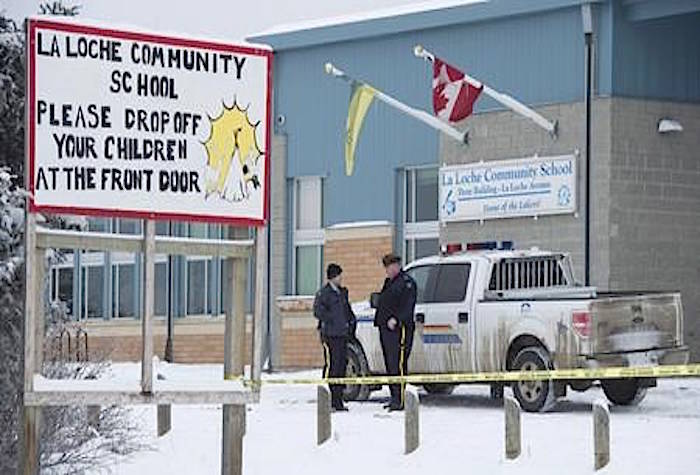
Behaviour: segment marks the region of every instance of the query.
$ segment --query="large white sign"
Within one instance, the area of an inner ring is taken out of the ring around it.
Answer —
[[[260,225],[267,219],[270,138],[271,52],[268,48],[179,38],[70,23],[34,19],[29,21],[28,115],[31,210],[36,211],[168,219],[198,220]]]
[[[454,221],[484,220],[489,219],[571,213],[576,212],[576,188],[577,176],[575,155],[543,157],[477,163],[444,167],[440,169],[439,184],[439,196],[440,220],[445,222]]]

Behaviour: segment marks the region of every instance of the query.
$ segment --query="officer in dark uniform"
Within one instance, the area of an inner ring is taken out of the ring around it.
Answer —
[[[380,337],[387,373],[390,377],[397,375],[403,376],[408,374],[407,364],[411,351],[415,327],[414,318],[414,313],[416,301],[416,282],[401,269],[401,258],[394,254],[387,254],[382,260],[387,275],[381,292],[378,297],[377,308],[375,315],[374,325],[378,327],[380,332]],[[392,411],[399,411],[404,409],[404,399],[405,383],[390,385],[391,402],[384,407]]]
[[[356,326],[356,319],[348,299],[348,290],[342,286],[342,270],[339,265],[332,263],[327,266],[327,284],[316,293],[313,307],[315,316],[319,321],[319,328],[324,354],[324,378],[341,378],[346,376],[348,337],[352,335]],[[330,384],[330,388],[332,400],[332,408],[336,411],[347,411],[342,397],[344,385]]]

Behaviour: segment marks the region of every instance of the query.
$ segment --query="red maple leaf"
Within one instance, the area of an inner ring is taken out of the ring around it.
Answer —
[[[448,101],[448,97],[444,94],[445,84],[441,84],[433,89],[433,101],[434,111],[436,115],[441,111],[446,108]]]

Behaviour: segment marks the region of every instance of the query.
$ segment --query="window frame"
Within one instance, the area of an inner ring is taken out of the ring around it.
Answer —
[[[324,197],[324,181],[322,176],[302,176],[293,178],[292,183],[292,218],[291,222],[292,230],[291,276],[291,289],[293,295],[297,295],[297,251],[299,247],[304,247],[317,246],[318,260],[320,264],[318,279],[319,285],[323,282],[323,251],[325,243],[325,234],[323,209]],[[319,181],[319,198],[320,228],[308,229],[298,229],[299,211],[299,187],[300,183],[306,181]]]
[[[404,167],[402,175],[401,200],[403,237],[401,242],[402,248],[402,256],[405,262],[410,262],[415,260],[415,242],[418,240],[437,239],[439,248],[440,229],[439,222],[439,211],[437,214],[438,219],[433,221],[416,221],[417,213],[417,171],[421,170],[434,169],[437,174],[439,180],[439,167],[436,165],[423,165],[419,166]],[[438,199],[435,203],[437,211],[438,203]],[[410,215],[413,220],[408,220]],[[409,200],[411,205],[409,210]]]
[[[447,263],[442,263],[438,264],[438,269],[439,269],[437,277],[435,281],[435,294],[431,303],[438,304],[452,304],[463,303],[467,297],[472,271],[471,273],[472,263],[470,262],[449,262]],[[437,291],[439,287],[439,284],[443,271],[447,267],[465,267],[467,270],[463,294],[458,300],[449,300],[445,301],[437,300]]]
[[[426,288],[423,292],[424,300],[415,302],[419,305],[434,303],[433,300],[434,295],[439,274],[439,264],[435,263],[431,264],[423,264],[411,267],[405,271],[415,280],[416,280],[411,273],[419,269],[427,268],[431,269],[426,280]]]

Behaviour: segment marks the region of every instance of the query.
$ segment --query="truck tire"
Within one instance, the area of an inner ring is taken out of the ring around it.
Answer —
[[[368,362],[360,344],[356,341],[348,341],[347,355],[348,359],[346,373],[346,377],[364,377],[370,375]],[[371,392],[370,386],[364,385],[346,385],[343,394],[344,401],[364,401],[368,400]]]
[[[434,383],[430,384],[424,384],[423,387],[428,394],[435,395],[450,395],[454,391],[455,385],[451,384],[441,383]]]
[[[602,380],[601,384],[606,397],[612,404],[625,406],[636,405],[640,403],[645,397],[647,388],[642,385],[639,379],[633,378],[628,379],[610,379]]]
[[[556,401],[553,382],[549,381],[522,381],[514,382],[512,386],[513,393],[520,404],[521,408],[528,412],[545,412],[551,409],[554,405]],[[516,355],[511,365],[512,371],[522,371],[545,370],[552,369],[551,358],[546,350],[538,346],[531,346],[523,349]]]

